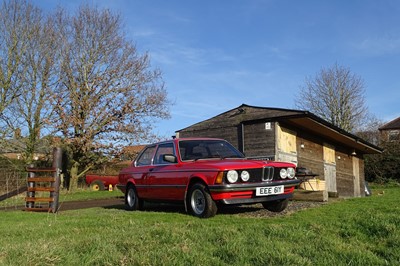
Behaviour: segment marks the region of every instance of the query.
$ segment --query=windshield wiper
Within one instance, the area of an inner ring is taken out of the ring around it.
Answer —
[[[221,159],[236,158],[243,158],[241,156],[237,155],[231,155],[223,157],[221,155]]]

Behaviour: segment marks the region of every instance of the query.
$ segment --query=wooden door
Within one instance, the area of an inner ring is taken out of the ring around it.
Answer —
[[[354,156],[352,162],[353,160],[353,169],[354,187],[354,195],[355,197],[359,197],[361,196],[360,185],[360,173],[359,158],[358,158]]]
[[[297,165],[298,161],[297,160],[297,153],[296,136],[296,132],[282,127],[277,122],[276,125],[276,159],[277,161],[281,161],[293,163]]]
[[[336,193],[337,191],[336,176],[336,162],[335,151],[335,147],[326,143],[325,142],[323,148],[324,170],[324,174],[326,189],[328,192],[332,192]]]

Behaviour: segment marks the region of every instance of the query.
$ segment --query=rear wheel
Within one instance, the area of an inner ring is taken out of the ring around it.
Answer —
[[[262,203],[263,207],[268,210],[272,212],[281,212],[286,209],[288,205],[289,199],[285,199],[283,200],[279,200],[266,202]]]
[[[213,200],[208,190],[205,185],[199,183],[195,183],[189,190],[186,200],[186,205],[187,203],[189,213],[197,217],[202,218],[207,218],[215,216],[217,209],[216,203]]]
[[[143,201],[139,199],[136,189],[133,185],[129,185],[126,191],[125,195],[125,199],[126,209],[131,211],[141,209],[143,206]]]
[[[91,190],[95,191],[104,190],[105,188],[104,184],[100,180],[96,180],[94,181],[90,184],[90,186]]]

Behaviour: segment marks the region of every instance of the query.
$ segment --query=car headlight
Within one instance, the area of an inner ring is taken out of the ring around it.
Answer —
[[[286,178],[288,175],[287,170],[284,168],[283,167],[280,171],[280,176],[282,179],[286,179]]]
[[[287,169],[287,175],[289,179],[293,179],[295,176],[295,172],[294,168],[290,168],[292,167],[288,168]]]
[[[245,171],[242,171],[240,176],[242,181],[246,182],[250,179],[250,175],[249,172],[244,170]]]
[[[238,172],[234,170],[230,170],[227,172],[227,176],[226,176],[228,181],[231,183],[233,183],[237,182],[238,178]]]

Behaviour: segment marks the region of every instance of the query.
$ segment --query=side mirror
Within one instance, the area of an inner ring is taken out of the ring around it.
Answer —
[[[170,163],[177,163],[177,157],[174,155],[170,154],[167,154],[163,155],[163,160]]]

